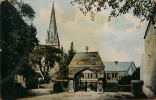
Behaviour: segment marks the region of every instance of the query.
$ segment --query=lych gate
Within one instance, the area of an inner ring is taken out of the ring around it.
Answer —
[[[104,79],[104,66],[98,53],[99,52],[77,52],[74,57],[70,63],[68,67],[68,77],[70,81],[69,82],[69,92],[75,92],[79,90],[90,91],[88,90],[92,90],[103,93]]]
[[[83,70],[79,72],[74,75],[75,82],[74,80],[75,84],[75,91],[81,90],[88,91],[92,90],[96,91],[97,89],[97,84],[98,80],[97,73],[93,72],[95,71],[87,70]]]

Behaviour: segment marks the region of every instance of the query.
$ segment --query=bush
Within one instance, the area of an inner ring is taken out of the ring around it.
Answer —
[[[126,76],[122,77],[119,81],[118,79],[118,84],[121,85],[130,85],[131,81],[131,76],[129,75],[130,76]]]
[[[27,79],[27,86],[25,86],[29,89],[33,89],[38,87],[38,83],[39,83],[38,77],[34,77],[30,79]]]
[[[56,92],[63,92],[63,88],[61,84],[62,83],[56,83],[55,82],[53,91]]]

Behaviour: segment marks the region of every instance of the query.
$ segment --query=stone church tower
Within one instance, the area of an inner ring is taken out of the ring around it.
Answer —
[[[47,32],[47,35],[45,40],[46,44],[47,45],[58,48],[60,48],[60,44],[59,37],[57,32],[57,28],[55,14],[54,4],[53,2],[52,8],[50,20],[49,29]]]

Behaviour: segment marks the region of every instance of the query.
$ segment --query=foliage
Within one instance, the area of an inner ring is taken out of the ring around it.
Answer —
[[[20,16],[23,18],[23,17],[30,20],[34,20],[32,19],[36,17],[33,15],[35,15],[35,11],[32,9],[30,5],[25,3],[21,0],[22,1],[17,0],[19,1],[15,0],[8,0],[9,2],[15,6],[18,11]]]
[[[27,89],[33,89],[38,87],[39,82],[38,77],[32,76],[31,80],[30,78],[28,79],[27,80]]]
[[[37,69],[35,68],[39,67],[39,69],[44,77],[45,81],[44,79],[44,82],[49,82],[50,78],[49,72],[51,68],[53,68],[55,64],[55,62],[60,62],[61,60],[61,56],[62,52],[59,48],[55,48],[50,46],[43,45],[39,45],[35,47],[32,52],[29,56],[29,61],[30,61],[29,63],[32,68]]]
[[[20,16],[18,11],[16,9],[11,3],[7,2],[2,2],[1,6],[2,28],[1,42],[2,46],[2,64],[3,72],[5,72],[5,74],[4,76],[9,74],[16,66],[19,67],[26,61],[28,53],[31,52],[31,48],[35,46],[38,42],[37,38],[36,37],[36,29],[33,25],[29,25],[26,23],[24,21]]]
[[[141,22],[145,20],[150,20],[154,21],[154,16],[156,13],[156,2],[153,0],[75,0],[70,3],[72,4],[78,3],[79,4],[79,8],[82,13],[86,15],[86,13],[90,12],[92,17],[94,18],[95,12],[96,11],[98,12],[102,10],[103,9],[111,9],[111,12],[109,17],[108,18],[109,21],[111,17],[117,17],[117,16],[125,14],[129,12],[130,10],[133,11],[134,16],[136,16],[141,19]]]
[[[84,78],[84,74],[82,72],[80,73],[76,76],[76,81],[78,82],[82,79],[80,78]]]
[[[67,79],[68,77],[68,66],[71,61],[73,58],[76,52],[74,49],[74,45],[72,41],[71,43],[70,50],[68,50],[68,54],[67,54],[63,52],[63,55],[64,58],[62,59],[65,59],[60,62],[60,68],[58,74],[58,79]],[[61,50],[63,51],[63,49]]]
[[[76,52],[74,49],[74,46],[72,41],[71,43],[70,50],[68,52],[67,65],[66,63],[67,67],[73,58]]]
[[[126,76],[122,77],[119,81],[118,79],[118,84],[121,85],[130,85],[132,77],[131,79],[131,75]]]
[[[54,84],[54,88],[53,91],[57,93],[62,92],[63,92],[63,85],[60,83],[58,82]],[[59,88],[58,89],[58,87],[59,87]]]
[[[132,75],[132,80],[140,80],[140,67],[138,68],[136,68],[136,70]]]
[[[1,58],[2,56],[1,62],[2,68],[1,66],[2,73],[1,71],[2,79],[2,91],[5,90],[5,92],[3,92],[2,97],[6,94],[10,94],[8,93],[13,87],[13,83],[14,75],[16,74],[20,74],[24,71],[21,70],[25,70],[27,69],[28,59],[28,55],[31,51],[34,46],[38,44],[38,40],[36,37],[36,33],[37,35],[36,29],[32,23],[29,25],[24,21],[23,16],[19,13],[22,13],[22,11],[18,10],[17,9],[13,4],[7,1],[3,1],[0,6],[1,10],[1,32],[2,32],[1,36],[1,40],[0,42],[2,50],[1,53]],[[28,12],[26,13],[30,14],[34,15],[33,11],[32,12]],[[31,8],[30,5],[29,7]],[[10,96],[5,96],[8,97]],[[33,18],[32,19],[33,21]]]
[[[118,82],[119,85],[129,85],[131,82],[131,80],[140,80],[140,68],[137,68],[135,72],[131,75],[125,76],[121,78]]]

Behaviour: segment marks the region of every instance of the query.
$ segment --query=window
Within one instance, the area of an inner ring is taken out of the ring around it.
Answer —
[[[117,78],[117,73],[115,73],[115,78]]]
[[[88,74],[86,72],[86,78],[88,78]]]

